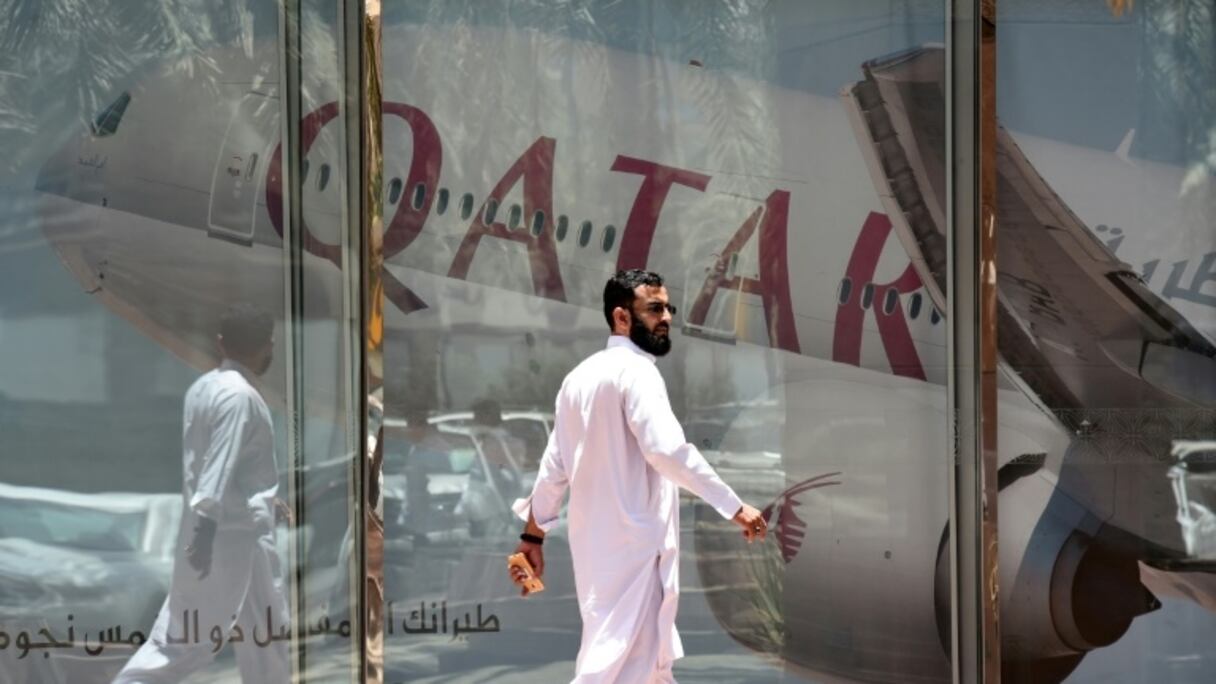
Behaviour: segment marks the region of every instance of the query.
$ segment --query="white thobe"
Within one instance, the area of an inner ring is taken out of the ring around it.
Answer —
[[[737,494],[721,480],[686,436],[672,412],[665,385],[652,357],[624,336],[611,336],[606,349],[587,358],[566,377],[556,401],[555,424],[531,496],[516,502],[513,510],[524,520],[530,512],[540,528],[547,531],[556,525],[565,489],[571,490],[568,511],[569,540],[583,629],[574,682],[635,684],[672,681],[672,663],[684,654],[675,625],[678,602],[679,485],[702,498],[725,518],[732,518],[743,505]]]
[[[287,683],[291,678],[286,640],[274,638],[291,633],[275,543],[275,498],[278,484],[271,415],[262,397],[246,378],[249,372],[235,362],[225,361],[221,367],[201,376],[186,393],[183,416],[183,506],[170,591],[147,639],[114,680],[116,684],[176,682],[211,662],[219,648],[232,642],[243,682]],[[203,580],[187,561],[185,549],[191,543],[199,515],[216,522],[209,574]],[[212,640],[213,627],[221,639],[218,649]]]

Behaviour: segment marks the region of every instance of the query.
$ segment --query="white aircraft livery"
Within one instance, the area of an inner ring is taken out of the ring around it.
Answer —
[[[748,502],[763,508],[776,536],[765,563],[737,563],[738,540],[711,513],[697,506],[691,557],[713,616],[740,645],[779,658],[786,671],[819,681],[950,682],[948,493],[951,447],[946,410],[945,49],[935,44],[867,58],[834,97],[793,90],[692,60],[676,61],[539,31],[496,27],[395,24],[384,29],[385,401],[390,416],[411,398],[393,394],[394,375],[426,379],[430,402],[463,406],[485,386],[526,387],[543,406],[578,356],[603,344],[602,286],[617,269],[641,267],[663,274],[680,315],[675,351],[664,370],[686,407],[689,433]],[[1166,594],[1216,607],[1216,584],[1187,549],[1169,473],[1172,440],[1210,437],[1216,427],[1216,237],[1211,230],[1212,177],[1187,178],[1183,169],[1002,129],[998,138],[999,526],[1002,656],[1008,681],[1061,682],[1090,652],[1113,645]],[[207,87],[166,67],[134,78],[77,138],[52,154],[38,177],[44,233],[80,287],[144,333],[199,369],[210,364],[214,323],[228,302],[248,298],[279,312],[284,298],[285,164],[276,46],[259,44],[209,54],[225,80]],[[299,151],[307,327],[341,320],[346,179],[337,74],[321,68],[305,77]],[[340,360],[319,354],[307,359],[316,406],[327,405],[341,386]],[[677,357],[694,355],[721,371],[709,399],[686,389],[700,386]],[[283,397],[284,354],[277,354],[266,394]],[[1125,205],[1111,201],[1111,185],[1138,189]]]

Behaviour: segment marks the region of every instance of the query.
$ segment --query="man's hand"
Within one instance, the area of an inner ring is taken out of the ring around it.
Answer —
[[[200,515],[197,520],[192,540],[186,548],[187,561],[192,568],[199,571],[199,580],[204,579],[209,573],[211,562],[212,548],[217,525],[215,521]]]
[[[293,511],[286,501],[276,496],[273,501],[276,519],[276,524],[283,524],[289,527],[294,526],[295,520]]]
[[[744,504],[736,514],[733,519],[734,522],[743,528],[743,534],[749,543],[756,539],[764,540],[767,532],[767,524],[760,511],[751,506]]]
[[[531,565],[537,578],[543,578],[544,565],[543,550],[540,545],[525,541],[521,541],[514,553],[522,553]],[[511,581],[521,588],[521,596],[528,596],[528,591],[523,586],[525,575],[523,570],[518,567],[510,567]]]

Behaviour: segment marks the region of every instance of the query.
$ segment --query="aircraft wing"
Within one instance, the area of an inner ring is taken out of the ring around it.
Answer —
[[[1082,474],[1091,509],[1170,556],[1181,547],[1166,475],[1171,440],[1197,437],[1216,428],[1216,347],[1107,249],[1044,180],[1005,129],[997,129],[997,202],[998,350],[1022,389],[1032,394],[1074,438],[1064,463]],[[946,239],[944,50],[920,48],[866,63],[864,79],[846,88],[842,94],[873,180],[891,220],[937,307],[945,312]]]

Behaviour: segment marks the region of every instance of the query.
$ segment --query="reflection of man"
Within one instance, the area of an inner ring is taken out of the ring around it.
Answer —
[[[679,485],[698,495],[722,515],[743,527],[746,539],[763,538],[767,527],[758,510],[742,503],[733,490],[720,479],[695,447],[688,443],[672,411],[655,359],[670,350],[669,327],[674,311],[660,275],[634,269],[618,273],[605,284],[603,309],[612,333],[606,349],[586,359],[566,377],[556,401],[556,421],[531,497],[516,502],[515,511],[528,522],[517,551],[525,554],[538,573],[543,573],[542,537],[556,524],[565,489],[569,487],[569,541],[583,626],[574,682],[672,682],[672,662],[684,654],[675,626],[678,597]],[[523,576],[514,570],[511,577],[519,585]]]
[[[274,537],[278,478],[275,463],[271,417],[266,404],[251,382],[269,368],[273,343],[273,319],[264,312],[246,305],[235,305],[223,315],[217,340],[223,360],[219,367],[203,375],[189,389],[184,400],[183,459],[183,512],[170,590],[148,638],[115,679],[115,683],[179,682],[188,674],[209,664],[224,644],[232,642],[243,682],[288,682],[290,677],[286,638],[289,633],[286,605],[279,579]]]
[[[430,475],[451,473],[450,454],[452,447],[435,426],[429,423],[427,409],[421,405],[412,405],[406,409],[405,453],[404,466],[406,481],[406,525],[417,543],[425,543],[427,533],[437,528],[443,522],[434,519],[429,485]]]
[[[478,439],[486,459],[491,465],[517,472],[521,469],[526,450],[524,442],[506,429],[503,425],[501,407],[497,401],[490,399],[483,399],[473,404],[473,434]]]
[[[474,485],[467,490],[461,507],[470,518],[470,529],[473,536],[484,536],[491,531],[492,526],[500,527],[510,519],[510,502],[521,493],[523,477],[520,466],[526,450],[523,441],[513,435],[504,427],[500,405],[492,399],[483,399],[473,404],[473,424],[470,433],[483,459],[483,467],[474,468],[469,475]]]

